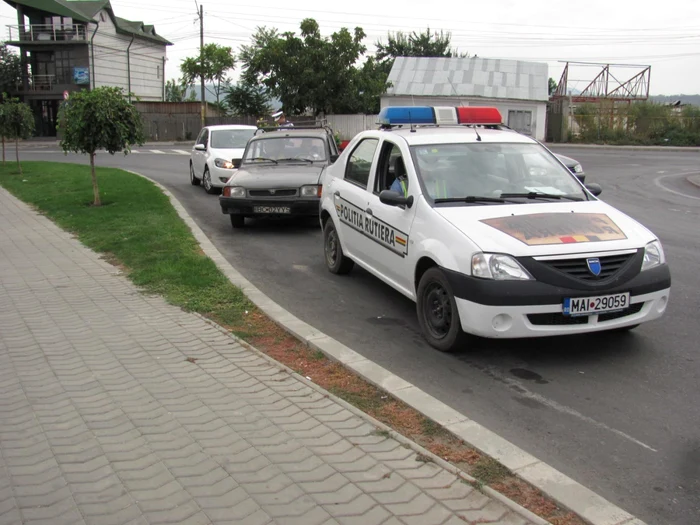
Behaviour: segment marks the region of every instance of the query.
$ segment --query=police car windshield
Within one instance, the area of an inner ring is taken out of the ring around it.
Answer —
[[[292,162],[301,162],[310,164],[313,162],[326,160],[325,144],[321,138],[309,137],[266,137],[251,142],[245,154],[244,161],[253,163],[260,162],[258,159],[269,159],[277,161]]]
[[[569,200],[587,200],[587,196],[574,176],[544,148],[538,144],[502,143],[456,143],[452,144],[419,145],[411,147],[415,167],[429,196],[437,202],[464,202],[473,205],[479,203],[478,197],[492,198],[507,197],[509,202],[521,198],[523,203],[533,203],[564,199]]]
[[[218,130],[212,131],[211,142],[211,147],[217,149],[230,149],[245,148],[248,141],[253,135],[256,130],[254,129],[242,129],[234,130]]]

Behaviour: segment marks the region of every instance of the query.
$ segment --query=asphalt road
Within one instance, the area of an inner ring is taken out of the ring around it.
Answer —
[[[452,355],[439,354],[424,343],[417,326],[414,304],[359,268],[341,278],[325,270],[320,229],[316,221],[298,222],[260,221],[234,233],[226,216],[221,214],[216,197],[188,184],[188,157],[163,146],[163,154],[139,153],[128,157],[100,155],[97,163],[136,170],[161,182],[173,192],[229,261],[266,294],[302,319],[412,383],[651,524],[692,525],[700,523],[700,329],[698,321],[700,273],[700,189],[686,181],[684,174],[700,172],[700,153],[560,148],[554,150],[581,161],[590,182],[599,182],[605,191],[600,197],[650,227],[663,241],[673,280],[671,300],[666,316],[629,334],[605,335],[507,342],[482,341],[477,347]],[[86,161],[53,154],[47,148],[22,151],[25,159]]]

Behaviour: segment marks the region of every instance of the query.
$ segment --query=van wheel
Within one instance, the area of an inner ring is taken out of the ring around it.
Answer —
[[[436,267],[427,270],[423,275],[419,283],[417,294],[417,314],[420,327],[428,343],[439,351],[450,352],[463,348],[468,343],[468,335],[463,332],[457,307],[451,287],[443,271]]]
[[[190,181],[191,185],[195,186],[199,186],[201,182],[195,175],[193,165],[191,161],[190,164]]]
[[[328,219],[324,228],[324,252],[326,264],[330,272],[336,274],[346,274],[350,272],[354,266],[354,262],[350,259],[344,256],[337,232],[332,219]]]
[[[241,215],[234,214],[230,214],[230,218],[232,227],[236,229],[245,227],[245,216]]]

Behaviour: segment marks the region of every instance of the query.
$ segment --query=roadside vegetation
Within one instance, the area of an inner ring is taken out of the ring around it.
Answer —
[[[690,106],[680,108],[649,102],[639,102],[626,106],[613,107],[609,104],[595,104],[589,103],[578,105],[574,111],[574,120],[580,132],[572,138],[574,142],[599,144],[628,145],[700,146],[700,107]]]
[[[63,163],[24,162],[25,172],[21,176],[9,166],[0,168],[0,185],[76,236],[83,244],[100,253],[147,293],[159,294],[169,302],[187,311],[199,313],[229,330],[249,344],[368,414],[469,474],[477,481],[469,482],[477,491],[489,486],[555,525],[584,525],[583,521],[572,513],[559,507],[536,489],[515,476],[495,460],[480,453],[423,415],[291,336],[268,318],[249,301],[240,289],[234,286],[202,251],[192,234],[163,193],[145,178],[117,169],[96,167],[100,180],[101,206],[95,206],[89,166]],[[374,435],[389,438],[390,433],[378,428]],[[430,457],[419,454],[419,461],[431,461]]]

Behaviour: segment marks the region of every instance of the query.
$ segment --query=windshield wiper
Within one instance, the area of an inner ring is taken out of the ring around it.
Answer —
[[[474,196],[465,196],[467,197],[451,198],[440,198],[434,199],[434,203],[441,203],[464,202],[468,203],[483,202],[504,203],[509,202],[515,202],[513,201],[509,201],[503,198],[498,197]]]
[[[278,164],[278,161],[274,159],[262,157],[256,157],[248,160],[253,161],[270,161],[276,163],[274,164]]]
[[[282,158],[277,160],[282,161],[304,161],[309,163],[313,163],[314,162],[312,159],[296,157],[294,158]]]
[[[502,193],[501,196],[503,198],[516,198],[539,199],[555,199],[559,200],[562,199],[576,201],[582,201],[583,199],[566,195],[562,195],[550,194],[539,192],[525,192],[521,193]]]

